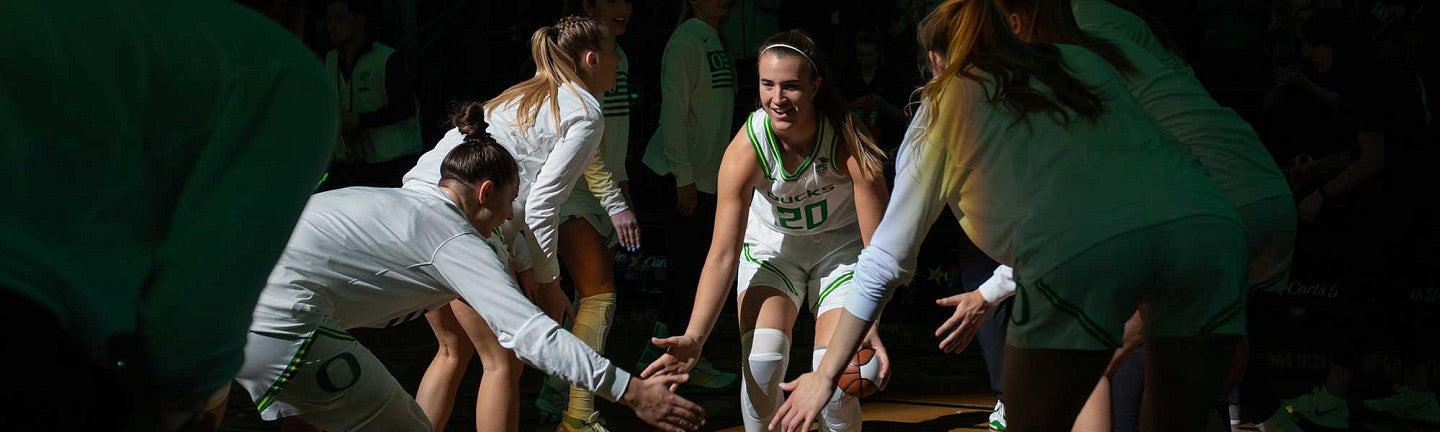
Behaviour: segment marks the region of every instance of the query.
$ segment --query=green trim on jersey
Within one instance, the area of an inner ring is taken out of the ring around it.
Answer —
[[[1063,300],[1041,280],[1037,280],[1033,286],[1053,304],[1057,309],[1074,317],[1088,334],[1104,345],[1116,350],[1122,345],[1107,333],[1096,323],[1080,308]]]
[[[843,283],[851,281],[853,278],[853,271],[851,271],[843,274],[839,277],[829,283],[819,294],[813,306],[817,308],[824,302],[825,298]]]
[[[280,375],[256,400],[257,412],[263,413],[274,401],[275,396],[288,385],[303,362],[304,358],[314,341],[315,335],[319,333],[317,332],[305,338],[300,347],[292,357]]]
[[[799,295],[793,284],[780,269],[767,261],[762,261],[754,258],[750,251],[750,245],[745,242],[743,249],[744,259],[759,266],[764,269],[769,271],[779,276],[786,286],[786,289],[792,294]]]
[[[803,159],[799,167],[792,173],[788,172],[783,165],[783,160],[778,144],[779,140],[774,133],[770,122],[767,117],[764,126],[775,161],[775,165],[780,168],[781,179],[787,181],[797,181],[804,171],[819,152],[821,143],[825,142],[822,139],[827,128],[824,126],[824,122],[819,123],[814,137],[810,154]]]
[[[327,327],[320,327],[315,331],[319,334],[346,341],[353,341],[356,339],[344,331],[326,328]]]
[[[319,326],[310,336],[306,338],[280,375],[262,394],[256,401],[257,411],[263,413],[274,401],[276,396],[293,380],[316,337],[321,335],[344,341],[355,341],[354,337],[343,331]]]
[[[756,135],[753,126],[755,114],[753,111],[745,123],[747,136],[755,153],[766,178],[774,180],[772,172],[773,169],[760,144],[760,141]]]

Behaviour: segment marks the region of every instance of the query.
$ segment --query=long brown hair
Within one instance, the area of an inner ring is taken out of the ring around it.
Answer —
[[[561,123],[557,97],[559,89],[569,83],[572,91],[580,91],[572,87],[576,83],[583,83],[579,74],[581,59],[586,51],[600,51],[609,36],[603,25],[590,17],[570,16],[561,19],[555,25],[542,27],[534,32],[531,39],[531,50],[536,69],[534,76],[505,90],[498,96],[486,102],[483,107],[486,113],[492,112],[500,106],[513,100],[518,100],[516,124],[519,130],[524,131],[533,125],[543,102],[550,100],[550,110],[556,124]]]
[[[1077,23],[1072,10],[1071,0],[997,0],[1004,12],[1019,15],[1023,22],[1021,39],[1030,42],[1061,43],[1081,46],[1097,54],[1123,75],[1129,77],[1136,72],[1135,66],[1115,44],[1108,40],[1093,36],[1082,29]]]
[[[869,135],[863,131],[850,114],[848,107],[841,96],[835,83],[826,83],[818,89],[814,99],[815,108],[822,118],[839,128],[842,148],[857,159],[865,176],[879,176],[883,171],[884,153]],[[814,41],[803,30],[793,29],[772,35],[763,42],[757,54],[757,58],[767,54],[782,57],[800,57],[802,53],[809,67],[810,76],[812,80],[828,76],[828,71]],[[800,52],[784,47],[771,47],[777,44],[782,44],[798,49]],[[834,161],[838,166],[842,166],[839,161]]]
[[[1103,114],[1105,107],[1103,99],[1094,89],[1070,74],[1058,49],[1052,44],[1026,44],[1014,36],[1008,23],[991,0],[946,0],[919,24],[917,39],[924,50],[944,54],[946,62],[945,68],[928,81],[919,91],[928,100],[937,100],[949,83],[957,79],[967,79],[979,82],[992,81],[995,89],[988,97],[988,103],[997,104],[1018,115],[1021,122],[1031,113],[1044,112],[1053,114],[1066,125],[1074,120],[1067,109],[1082,119],[1093,121]],[[1050,88],[1050,95],[1037,90],[1029,84],[1033,78]],[[939,109],[931,109],[923,124],[933,124]],[[971,72],[972,67],[989,74],[992,78],[986,78]]]

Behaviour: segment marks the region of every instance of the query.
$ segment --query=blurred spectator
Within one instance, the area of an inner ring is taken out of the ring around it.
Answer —
[[[876,27],[858,31],[853,40],[853,56],[840,64],[839,89],[843,97],[850,102],[852,114],[860,121],[882,149],[889,152],[899,145],[907,119],[903,111],[910,92],[917,86],[901,77],[901,73],[895,71],[896,62],[887,61],[880,37],[880,32]]]
[[[1414,182],[1421,167],[1415,158],[1420,144],[1425,143],[1424,110],[1414,76],[1380,61],[1370,41],[1371,32],[1361,19],[1338,9],[1321,11],[1301,28],[1302,51],[1314,75],[1276,73],[1278,79],[1290,81],[1305,89],[1321,107],[1314,112],[1333,114],[1343,149],[1333,155],[1301,148],[1292,171],[1302,228],[1299,239],[1332,231],[1334,242],[1297,249],[1297,254],[1331,252],[1342,267],[1337,298],[1330,311],[1334,346],[1325,385],[1314,392],[1282,402],[1307,423],[1333,428],[1348,428],[1350,415],[1346,398],[1364,352],[1396,351],[1405,367],[1404,384],[1392,397],[1365,401],[1366,409],[1402,418],[1440,423],[1440,407],[1429,387],[1424,365],[1434,355],[1428,329],[1434,329],[1435,304],[1408,298],[1421,273],[1417,267],[1416,239],[1429,225],[1421,209],[1431,198]]]
[[[341,144],[337,149],[324,190],[352,186],[398,187],[403,174],[413,167],[422,147],[417,111],[417,104],[403,57],[392,48],[373,39],[370,33],[371,24],[380,23],[378,8],[373,0],[328,0],[326,10],[326,25],[331,41],[337,47],[325,56],[326,71],[333,81],[341,111]]]

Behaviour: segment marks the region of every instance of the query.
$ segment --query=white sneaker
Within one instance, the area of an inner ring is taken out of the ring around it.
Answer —
[[[1293,416],[1283,406],[1277,410],[1276,413],[1270,418],[1258,425],[1259,430],[1263,432],[1304,432],[1299,425],[1295,423]]]
[[[1390,397],[1363,401],[1363,405],[1368,409],[1402,419],[1432,424],[1440,424],[1440,406],[1434,392],[1420,392],[1397,385],[1395,394]]]
[[[1289,407],[1292,413],[1298,418],[1314,425],[1335,429],[1348,429],[1350,416],[1347,402],[1345,399],[1327,392],[1324,387],[1319,387],[1309,394],[1301,396],[1295,399],[1281,401],[1282,407]]]
[[[992,413],[989,417],[989,426],[990,430],[1001,431],[1006,431],[1006,425],[1005,410],[1003,402],[997,400],[997,402]]]

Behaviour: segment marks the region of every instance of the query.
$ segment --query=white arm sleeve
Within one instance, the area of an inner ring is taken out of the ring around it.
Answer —
[[[524,219],[532,233],[539,250],[533,251],[536,282],[541,283],[553,282],[560,275],[557,255],[558,215],[557,210],[595,155],[603,135],[604,122],[598,107],[583,106],[579,109],[563,113],[561,122],[557,127],[558,142],[547,157],[531,187],[525,206]],[[568,85],[559,91],[581,91]]]
[[[628,210],[628,205],[625,200],[616,176],[604,162],[605,148],[607,144],[602,140],[600,150],[596,152],[590,164],[585,169],[584,176],[588,189],[600,202],[606,210],[608,215],[614,215]]]
[[[906,135],[898,154],[895,185],[888,207],[868,246],[861,253],[854,272],[855,294],[848,297],[845,307],[851,314],[868,321],[877,316],[896,288],[912,277],[918,252],[927,232],[945,206],[946,193],[942,189],[947,158],[943,149],[919,141],[919,121],[925,117],[926,106],[922,105]]]
[[[466,234],[449,240],[436,250],[432,263],[447,285],[468,302],[489,325],[504,348],[512,350],[519,358],[551,375],[556,376],[593,392],[610,401],[617,401],[627,389],[630,374],[603,357],[548,317],[524,296],[490,245],[476,235]]]

